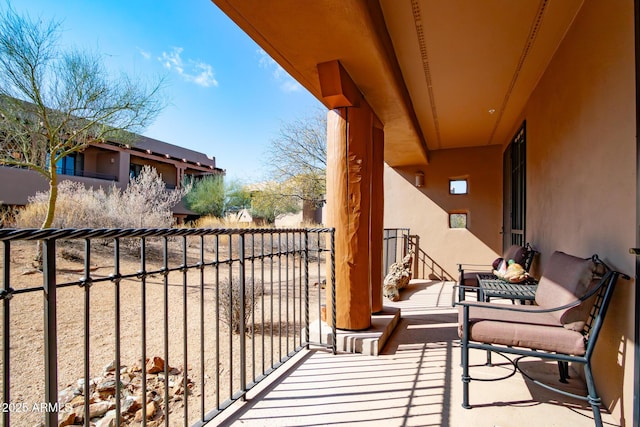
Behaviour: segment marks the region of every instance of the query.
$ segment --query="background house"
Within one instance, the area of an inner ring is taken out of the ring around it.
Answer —
[[[215,157],[209,157],[202,153],[139,135],[132,145],[124,145],[113,142],[91,144],[85,151],[65,157],[58,167],[59,179],[81,182],[87,186],[98,187],[109,187],[113,185],[122,189],[126,188],[131,178],[137,176],[145,165],[149,165],[156,169],[170,190],[179,186],[185,176],[197,177],[215,174],[224,175],[224,170],[216,167]],[[12,167],[0,166],[0,182],[4,183],[0,188],[0,203],[10,206],[24,206],[35,193],[48,190],[48,182],[37,173],[29,170]],[[173,208],[174,215],[179,221],[194,214],[180,203]]]

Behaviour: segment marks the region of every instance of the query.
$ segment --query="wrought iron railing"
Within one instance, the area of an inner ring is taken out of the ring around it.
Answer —
[[[388,273],[390,265],[401,260],[409,252],[409,228],[385,228],[383,231],[383,262],[384,276]]]
[[[72,167],[67,168],[60,166],[56,167],[56,172],[60,175],[65,175],[82,177],[113,181],[117,181],[118,177],[112,174],[107,174],[79,169]]]
[[[310,341],[309,325],[320,318],[323,306],[335,304],[335,289],[324,289],[323,283],[335,283],[334,229],[114,229],[0,230],[2,285],[1,389],[3,426],[44,424],[56,427],[61,419],[86,425],[105,417],[113,417],[113,425],[125,425],[136,419],[143,425],[204,425],[298,352],[311,344],[333,349],[333,343]],[[42,253],[41,269],[30,268],[36,253]]]

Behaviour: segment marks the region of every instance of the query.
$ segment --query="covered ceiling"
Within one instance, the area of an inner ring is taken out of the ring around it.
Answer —
[[[329,0],[301,2],[297,0],[212,0],[288,72],[322,102],[317,64],[338,59],[383,124],[385,133],[385,161],[393,167],[428,163],[428,153],[434,150],[504,144],[517,129],[526,102],[580,8],[584,0]]]

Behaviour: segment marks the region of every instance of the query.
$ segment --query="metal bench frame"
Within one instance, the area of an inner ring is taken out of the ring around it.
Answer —
[[[459,279],[458,278],[459,295],[459,300],[464,300],[465,293],[472,291],[476,293],[478,300],[480,296],[479,287],[464,286],[464,278],[465,270],[469,267],[475,272],[489,274],[493,275],[492,269],[492,265],[482,264],[478,264],[458,263]],[[529,242],[524,245],[525,250],[524,261],[524,265],[522,266],[526,272],[529,272],[535,256],[538,253]]]
[[[595,295],[597,295],[589,316],[582,333],[584,337],[586,346],[585,354],[581,356],[548,352],[543,349],[530,349],[504,346],[498,344],[474,342],[469,340],[469,308],[475,306],[480,306],[487,308],[488,303],[482,304],[472,301],[458,301],[453,304],[462,307],[463,325],[461,342],[462,358],[463,407],[469,409],[469,383],[473,380],[482,380],[471,377],[469,373],[469,349],[479,349],[499,353],[509,360],[514,365],[514,372],[510,376],[517,370],[521,372],[535,383],[545,388],[559,393],[563,395],[586,401],[590,404],[593,411],[595,426],[603,426],[600,411],[601,400],[596,391],[592,370],[591,361],[594,349],[603,324],[606,313],[619,277],[629,280],[629,276],[619,272],[608,270],[596,286],[583,296],[574,302],[558,307],[536,310],[536,312],[550,312],[564,310],[576,306]],[[533,379],[519,369],[518,362],[523,357],[535,357],[547,360],[557,361],[560,367],[561,380],[568,378],[568,362],[583,364],[588,392],[587,396],[573,394]],[[526,311],[521,307],[504,304],[489,304],[491,309],[518,312]],[[504,354],[521,356],[513,360]]]

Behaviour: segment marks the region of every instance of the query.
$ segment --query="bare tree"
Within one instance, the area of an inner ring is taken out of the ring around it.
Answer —
[[[113,77],[108,73],[99,55],[72,49],[63,49],[59,43],[60,23],[53,21],[46,22],[31,19],[28,15],[18,15],[8,3],[6,10],[0,12],[0,112],[0,165],[28,168],[41,174],[50,185],[48,211],[41,228],[49,228],[54,218],[58,183],[56,164],[67,155],[82,151],[93,142],[117,141],[121,143],[131,142],[132,132],[139,132],[151,123],[165,106],[160,94],[162,79],[151,85],[125,75]]]
[[[325,193],[326,183],[326,111],[319,110],[314,114],[303,119],[299,119],[281,124],[279,136],[271,141],[266,156],[268,163],[267,167],[271,174],[271,179],[276,182],[288,184],[279,186],[287,190],[290,194],[279,194],[280,197],[292,197],[304,201],[310,202],[317,206],[321,205]]]

